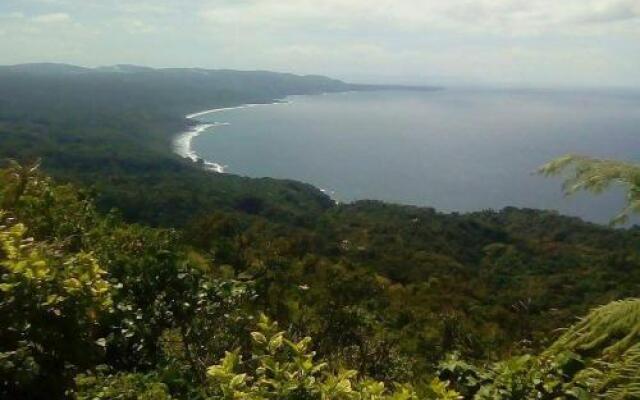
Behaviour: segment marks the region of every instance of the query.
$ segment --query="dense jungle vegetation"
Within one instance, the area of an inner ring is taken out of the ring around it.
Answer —
[[[0,181],[0,398],[33,399],[539,399],[640,398],[640,300],[635,300],[640,282],[639,229],[613,229],[544,211],[513,209],[459,215],[370,201],[338,205],[311,186],[295,182],[212,174],[170,154],[170,136],[184,127],[181,115],[189,111],[327,90],[344,90],[349,85],[325,79],[227,71],[150,70],[133,67],[89,71],[68,66],[36,65],[0,69],[0,156],[6,160]],[[603,191],[614,181],[629,185],[628,207],[615,220],[639,210],[640,169],[634,165],[569,156],[544,166],[545,175],[570,171],[566,191]]]

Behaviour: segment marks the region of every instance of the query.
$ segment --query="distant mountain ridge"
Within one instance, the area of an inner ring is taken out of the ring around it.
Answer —
[[[92,68],[60,63],[26,63],[28,64],[0,65],[0,79],[3,75],[10,74],[41,76],[86,76],[90,77],[103,76],[127,76],[144,77],[148,79],[155,77],[167,77],[191,80],[213,80],[219,85],[229,80],[246,79],[250,81],[261,80],[271,80],[275,84],[293,84],[305,86],[302,91],[313,91],[321,90],[330,92],[352,90],[433,90],[439,88],[432,86],[364,84],[353,84],[321,75],[314,74],[308,75],[300,75],[292,73],[267,71],[263,70],[245,70],[194,68],[155,68],[130,64],[119,64]]]
[[[271,77],[281,76],[280,77],[300,78],[330,81],[336,83],[345,83],[339,80],[316,74],[306,75],[301,75],[292,73],[268,71],[264,70],[248,70],[216,69],[180,67],[156,68],[131,64],[121,64],[93,67],[85,67],[62,63],[29,63],[9,65],[0,65],[0,73],[7,72],[40,75],[50,75],[106,73],[137,74],[186,74],[206,76],[213,76],[217,74],[232,74],[253,75]]]
[[[85,73],[93,70],[90,68],[82,67],[69,64],[59,63],[26,63],[24,64],[4,65],[0,65],[0,72],[23,73],[43,75],[76,73]]]
[[[27,100],[33,108],[41,102],[43,107],[61,101],[75,101],[85,97],[87,92],[92,92],[91,101],[98,107],[105,109],[114,108],[152,108],[167,110],[171,114],[180,113],[185,114],[205,109],[232,106],[249,103],[266,103],[292,95],[314,94],[355,90],[356,86],[337,80],[321,76],[303,76],[287,73],[255,71],[212,70],[197,68],[172,68],[156,69],[131,65],[121,65],[93,68],[88,68],[65,64],[38,63],[7,66],[0,66],[0,84],[5,107],[11,108],[13,103]],[[40,94],[34,98],[33,93]],[[24,108],[25,103],[18,108]]]

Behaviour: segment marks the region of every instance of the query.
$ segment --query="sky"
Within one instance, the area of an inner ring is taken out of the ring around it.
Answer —
[[[188,67],[274,70],[304,74],[320,74],[355,82],[495,84],[521,86],[607,86],[640,87],[640,0],[140,0],[0,0],[0,64],[36,62],[61,62],[86,66],[133,64],[157,67]]]

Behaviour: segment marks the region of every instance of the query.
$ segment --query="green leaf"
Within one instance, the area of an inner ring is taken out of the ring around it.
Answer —
[[[252,332],[251,335],[252,337],[255,342],[262,345],[267,344],[267,339],[264,334],[263,334],[260,332]]]

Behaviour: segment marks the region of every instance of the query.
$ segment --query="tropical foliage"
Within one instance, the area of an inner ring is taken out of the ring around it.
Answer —
[[[597,308],[546,347],[525,341],[511,349],[540,351],[491,361],[489,354],[499,354],[481,341],[483,330],[452,313],[416,314],[419,305],[434,307],[443,300],[421,294],[420,287],[362,268],[347,256],[358,238],[338,243],[340,257],[321,256],[303,257],[306,245],[288,242],[277,227],[225,213],[203,221],[184,233],[123,223],[116,214],[100,215],[86,196],[72,187],[55,185],[34,166],[25,167],[15,163],[3,173],[2,194],[0,312],[5,325],[1,333],[0,370],[3,396],[27,398],[55,397],[157,399],[179,398],[224,399],[314,398],[321,399],[387,399],[638,398],[640,300],[619,301]],[[416,328],[430,320],[443,324],[431,334],[440,345],[421,349],[411,342]],[[503,256],[518,260],[506,244],[484,247],[487,267],[495,274]],[[518,312],[526,312],[523,318],[531,318],[532,303],[517,303]],[[424,289],[441,290],[454,287],[432,280]],[[439,355],[456,349],[464,354],[445,357],[437,367]],[[483,214],[476,217],[488,227],[495,216]],[[283,330],[263,313],[270,313],[288,327]],[[314,351],[309,334],[319,337]],[[262,242],[267,231],[273,242]],[[398,324],[401,315],[407,325]],[[585,240],[574,238],[566,244]]]

